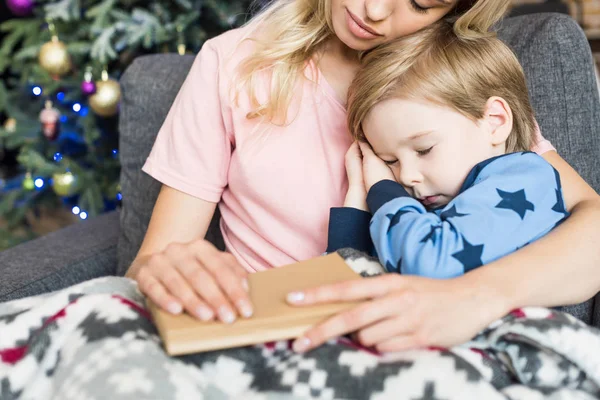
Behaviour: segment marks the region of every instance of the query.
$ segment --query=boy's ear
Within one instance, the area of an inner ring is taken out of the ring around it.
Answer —
[[[492,145],[501,145],[505,143],[513,128],[513,116],[511,108],[503,98],[496,96],[492,96],[486,103],[484,111],[484,115],[482,120],[489,128],[490,137]]]

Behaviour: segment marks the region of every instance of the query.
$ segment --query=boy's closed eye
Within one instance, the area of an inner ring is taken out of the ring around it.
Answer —
[[[432,146],[430,147],[422,150],[418,150],[416,151],[419,156],[424,156],[430,153],[434,146]]]
[[[416,153],[420,156],[425,156],[430,153],[434,146],[432,146],[425,149],[420,150],[416,150]],[[399,162],[398,161],[397,159],[391,160],[382,159],[386,165],[390,166],[394,165]]]

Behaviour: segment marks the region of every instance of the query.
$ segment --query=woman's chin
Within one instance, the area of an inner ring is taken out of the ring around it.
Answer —
[[[371,41],[367,41],[355,39],[349,35],[344,36],[346,37],[342,36],[343,37],[338,36],[339,40],[347,47],[353,50],[358,51],[366,51],[370,50],[374,48],[379,44]]]

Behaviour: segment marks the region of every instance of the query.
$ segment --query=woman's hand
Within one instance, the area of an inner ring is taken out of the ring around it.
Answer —
[[[173,314],[180,314],[184,308],[191,315],[205,321],[212,320],[217,316],[222,322],[229,323],[233,322],[238,314],[249,318],[253,312],[248,293],[247,272],[231,254],[218,251],[212,244],[204,240],[197,240],[186,244],[170,244],[164,251],[136,260],[127,275],[138,282],[140,290],[161,308]]]
[[[312,328],[294,342],[294,349],[299,352],[304,352],[320,345],[328,340],[348,333],[357,332],[356,338],[363,346],[372,347],[381,352],[387,352],[435,346],[448,347],[466,342],[494,320],[500,318],[511,310],[510,304],[491,290],[486,290],[465,276],[448,280],[439,280],[394,274],[387,274],[378,277],[368,278],[315,288],[297,293],[291,293],[288,297],[289,304],[301,306],[346,301],[366,301],[360,305],[343,312]]]
[[[396,181],[393,173],[383,160],[382,160],[374,153],[369,144],[361,141],[359,144],[362,155],[363,168],[362,169],[364,180],[365,188],[368,193],[372,186],[383,180],[389,180]]]
[[[367,192],[366,191],[363,176],[363,164],[361,151],[358,142],[354,142],[345,155],[345,164],[349,185],[347,194],[344,203],[344,207],[350,207],[365,211],[368,211],[368,207],[366,201]]]

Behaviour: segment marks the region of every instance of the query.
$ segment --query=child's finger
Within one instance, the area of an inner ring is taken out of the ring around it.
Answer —
[[[361,159],[363,158],[363,154],[362,150],[360,146],[360,142],[356,141],[356,143],[355,141],[356,147]]]
[[[350,186],[360,185],[361,186],[363,185],[362,168],[362,159],[360,151],[358,145],[355,141],[347,152],[345,156],[345,166],[347,174],[348,179]]]
[[[357,142],[356,141],[352,143],[352,144],[347,152],[347,156],[353,158],[361,158],[362,155],[359,147]]]
[[[370,156],[374,155],[374,154],[370,147],[367,143],[363,142],[359,142],[359,147],[361,152],[364,158],[365,157]]]

